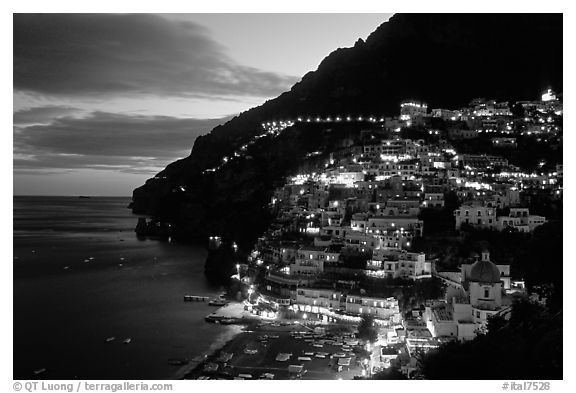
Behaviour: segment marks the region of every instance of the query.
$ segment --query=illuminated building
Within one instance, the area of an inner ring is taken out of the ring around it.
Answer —
[[[537,227],[544,224],[546,221],[545,217],[534,215],[529,215],[529,208],[510,208],[510,212],[508,216],[499,216],[497,219],[498,225],[498,229],[501,230],[512,228],[522,232],[532,232]]]
[[[413,101],[405,101],[401,103],[400,108],[400,120],[407,121],[413,120],[418,118],[427,117],[427,104],[417,101],[411,100]]]
[[[504,277],[503,273],[496,264],[490,261],[489,251],[484,250],[480,259],[463,269],[461,285],[451,282],[446,293],[446,302],[438,303],[426,308],[424,316],[427,326],[434,337],[454,337],[461,341],[473,339],[479,330],[484,329],[488,320],[491,316],[505,312],[509,308],[503,301]]]
[[[542,94],[541,100],[544,102],[552,101],[556,100],[556,95],[551,89],[547,89],[547,91],[546,92]]]

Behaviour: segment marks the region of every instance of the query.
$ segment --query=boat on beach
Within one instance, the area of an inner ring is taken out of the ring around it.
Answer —
[[[212,306],[216,306],[221,307],[227,305],[229,302],[222,298],[219,298],[215,299],[211,299],[208,304],[208,305]]]

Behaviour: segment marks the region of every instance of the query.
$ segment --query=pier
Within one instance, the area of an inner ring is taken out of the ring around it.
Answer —
[[[207,302],[211,299],[209,297],[205,296],[186,295],[184,295],[184,301],[187,302]]]

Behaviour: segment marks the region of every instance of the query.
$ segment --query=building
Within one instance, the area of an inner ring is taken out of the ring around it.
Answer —
[[[448,137],[451,139],[472,139],[477,138],[479,134],[477,130],[459,129],[451,129],[449,130],[448,131]]]
[[[484,329],[489,318],[494,315],[505,311],[508,307],[503,304],[503,283],[501,279],[501,272],[497,265],[490,261],[489,252],[486,250],[482,252],[482,257],[471,265],[462,286],[451,286],[447,289],[446,301],[427,307],[424,316],[428,328],[434,337],[454,337],[461,341],[473,339],[479,330]]]
[[[439,108],[435,109],[432,109],[431,112],[432,117],[441,118],[444,120],[449,120],[454,121],[459,120],[462,115],[461,111],[455,110],[451,110]]]
[[[556,95],[551,89],[547,89],[547,91],[542,94],[541,99],[543,102],[554,101],[557,99]]]
[[[400,116],[400,120],[408,121],[413,120],[427,116],[427,104],[418,101],[413,100],[409,101],[405,101],[401,103]]]
[[[424,253],[418,253],[408,252],[398,248],[384,247],[373,251],[373,255],[371,260],[367,261],[367,275],[371,277],[380,278],[392,278],[417,279],[431,277],[431,262],[426,260]]]
[[[496,214],[496,209],[494,208],[477,205],[463,205],[454,211],[455,221],[456,222],[455,227],[458,231],[464,223],[478,228],[496,229],[498,226]]]
[[[498,269],[499,273],[500,280],[502,284],[503,289],[511,289],[510,264],[495,264]],[[462,264],[461,269],[460,276],[463,283],[471,281],[472,272],[472,268],[475,262],[474,263]],[[482,255],[482,258],[489,260],[489,254],[486,250]]]
[[[537,227],[545,223],[547,219],[543,216],[531,215],[530,216],[528,208],[510,208],[510,212],[508,216],[499,216],[497,219],[497,229],[501,231],[507,229],[514,229],[523,232],[532,232]]]
[[[343,300],[343,295],[341,291],[332,289],[309,288],[303,287],[299,287],[296,292],[296,298],[295,305],[310,306],[307,312],[320,313],[327,311],[333,311],[343,309],[341,303]],[[318,308],[322,308],[326,310],[319,310]],[[305,307],[303,311],[307,311]]]
[[[345,293],[337,289],[332,289],[309,287],[299,287],[297,290],[296,299],[293,305],[295,309],[305,312],[335,316],[335,312],[344,313],[354,316],[370,315],[376,318],[383,319],[390,319],[395,323],[400,322],[400,312],[397,299],[391,297],[387,298],[373,297],[362,294],[357,294]]]
[[[312,275],[316,276],[324,271],[324,262],[334,262],[338,261],[339,253],[331,252],[327,247],[319,246],[303,246],[298,251],[294,264],[290,266],[290,274],[301,275]]]
[[[485,169],[488,167],[508,167],[508,160],[502,157],[489,155],[463,154],[457,156],[459,162],[463,162],[462,163],[464,167],[468,167],[472,169]]]
[[[426,208],[440,208],[444,207],[444,193],[442,192],[425,192],[424,195],[424,201],[422,202],[422,206]]]
[[[374,317],[383,319],[394,318],[399,320],[400,312],[397,299],[393,298],[386,298],[372,297],[360,294],[358,295],[352,295],[348,294],[345,303],[345,311],[348,313],[355,314],[360,316],[365,315],[370,315]]]

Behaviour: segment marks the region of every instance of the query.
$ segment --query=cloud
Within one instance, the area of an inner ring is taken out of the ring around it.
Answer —
[[[50,123],[55,118],[78,112],[80,112],[80,109],[67,106],[53,105],[48,105],[50,106],[35,107],[14,112],[13,117],[13,123],[16,125],[22,125],[43,124]]]
[[[219,124],[226,122],[230,118],[214,119],[200,119],[159,116],[122,115],[103,112],[94,112],[85,117],[57,117],[50,123],[14,127],[14,149],[13,164],[15,173],[43,173],[88,168],[152,175],[160,170],[175,158],[187,156],[196,137],[206,133]],[[36,113],[42,113],[41,108],[34,108]]]
[[[289,89],[296,81],[295,77],[277,74],[238,64],[227,55],[223,47],[210,38],[208,31],[203,27],[188,21],[171,20],[158,15],[96,14],[14,14],[14,89],[50,95],[91,97],[115,95],[124,96],[143,94],[188,97],[209,97],[244,96],[271,97]]]

